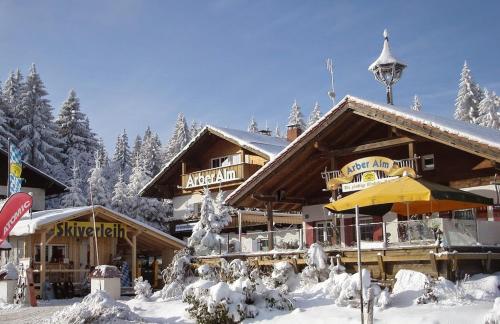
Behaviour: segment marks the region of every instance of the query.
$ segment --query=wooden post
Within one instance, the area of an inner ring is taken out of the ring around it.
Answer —
[[[274,240],[273,225],[273,217],[272,202],[267,202],[266,205],[267,228],[268,234],[268,244],[269,250],[273,250],[274,248],[274,243],[273,238]]]
[[[88,238],[89,242],[90,266],[94,266],[96,265],[95,260],[95,252],[94,241],[93,237],[90,237]]]
[[[137,277],[137,242],[136,237],[137,239],[137,234],[134,234],[132,237],[132,283]]]
[[[41,234],[41,242],[40,249],[41,247],[40,260],[40,284],[42,288],[44,284],[46,277],[46,231],[42,231]]]
[[[181,173],[182,175],[186,174],[186,165],[185,161],[182,161],[181,165],[182,173]]]

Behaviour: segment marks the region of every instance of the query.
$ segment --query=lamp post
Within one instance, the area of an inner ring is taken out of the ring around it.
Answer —
[[[392,54],[389,45],[388,33],[385,29],[383,34],[384,38],[384,43],[382,51],[379,57],[370,65],[368,69],[373,73],[376,80],[380,82],[386,86],[387,103],[393,105],[392,85],[394,84],[401,78],[402,72],[406,66],[405,64],[397,60]]]

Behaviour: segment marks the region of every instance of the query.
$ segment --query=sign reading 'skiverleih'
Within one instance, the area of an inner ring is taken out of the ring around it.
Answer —
[[[87,222],[65,221],[67,222],[62,222],[55,225],[55,232],[56,236],[61,237],[90,237],[94,236],[94,227],[93,222]],[[106,238],[124,238],[126,231],[126,225],[119,223],[110,223],[96,222],[96,231],[97,237]]]

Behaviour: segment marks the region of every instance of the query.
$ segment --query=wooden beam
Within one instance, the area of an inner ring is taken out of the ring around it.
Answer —
[[[273,226],[273,216],[272,203],[273,202],[270,201],[266,202],[266,213],[267,221],[268,241],[268,246],[269,250],[273,250],[274,248],[274,244],[273,237],[274,239]]]
[[[385,269],[384,262],[382,254],[379,253],[377,256],[378,265],[381,277],[384,281],[386,278],[386,273]]]
[[[314,144],[313,143],[315,149],[321,152],[329,152],[330,150],[327,145],[321,142],[317,141],[315,141]]]
[[[388,139],[376,142],[359,145],[340,149],[333,150],[328,153],[329,156],[339,157],[353,154],[357,154],[366,152],[388,148],[405,145],[414,142],[415,140],[409,137],[403,136],[405,137],[401,137],[393,139]]]
[[[45,284],[46,276],[46,234],[47,232],[45,230],[41,232],[41,251],[40,256],[41,254],[40,263],[40,284],[43,286]]]
[[[431,266],[437,277],[439,276],[439,270],[437,265],[436,256],[434,252],[432,251],[430,251],[429,254]]]

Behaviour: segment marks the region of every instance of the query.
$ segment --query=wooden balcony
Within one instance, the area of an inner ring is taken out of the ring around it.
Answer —
[[[222,187],[242,182],[249,178],[254,173],[262,166],[255,164],[241,163],[241,164],[202,170],[182,175],[182,190],[186,192],[206,186],[211,187]]]

